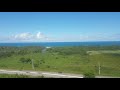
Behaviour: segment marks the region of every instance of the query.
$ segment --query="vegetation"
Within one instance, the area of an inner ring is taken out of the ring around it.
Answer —
[[[45,47],[37,46],[27,46],[25,47],[0,47],[0,58],[2,58],[3,56],[3,58],[12,56],[13,55],[23,55],[33,53],[39,53],[43,51],[41,50]]]
[[[27,58],[20,58],[19,62],[20,61],[22,63],[30,63],[31,65],[31,59],[29,58],[25,59]]]
[[[100,64],[100,75],[105,76],[120,76],[120,46],[84,46],[66,47],[56,47],[48,48],[43,54],[42,52],[45,47],[37,46],[32,46],[28,47],[0,47],[0,69],[4,69],[23,70],[33,70],[32,65],[33,64],[36,71],[52,71],[66,73],[72,73],[81,74],[83,73],[87,76],[89,76],[89,74],[85,74],[84,72],[86,71],[91,72],[89,71],[93,71],[95,76],[99,75],[99,66],[98,61]],[[31,62],[33,59],[33,63]]]
[[[84,78],[95,78],[95,76],[94,72],[90,71],[92,72],[88,71],[90,72],[85,72],[84,74]]]
[[[44,78],[44,76],[33,76],[35,77],[32,76],[24,75],[20,74],[22,75],[16,74],[0,74],[0,78]]]

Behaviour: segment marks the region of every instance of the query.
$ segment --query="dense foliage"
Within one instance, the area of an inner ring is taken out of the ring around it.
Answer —
[[[58,52],[60,54],[67,55],[78,54],[83,55],[87,55],[87,52],[85,51],[92,51],[105,50],[120,50],[120,46],[75,46],[73,47],[57,47],[51,48],[46,51],[48,51],[52,53],[53,52]]]
[[[8,57],[9,57],[13,55],[23,55],[31,53],[39,53],[43,51],[41,50],[45,47],[37,46],[27,46],[25,47],[0,47],[0,58],[5,57],[3,58]]]

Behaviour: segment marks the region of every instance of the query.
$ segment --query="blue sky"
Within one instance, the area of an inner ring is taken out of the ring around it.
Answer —
[[[120,12],[0,12],[0,42],[42,42],[64,41],[119,41],[120,39]]]

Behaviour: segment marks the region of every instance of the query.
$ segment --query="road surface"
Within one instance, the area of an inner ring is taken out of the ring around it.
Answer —
[[[13,70],[0,70],[0,74],[21,74],[26,75],[37,76],[41,76],[55,78],[83,78],[83,76],[82,75],[70,74],[61,74],[53,72],[42,72],[38,71],[40,72],[36,71],[19,71],[15,70],[17,71]]]
[[[50,78],[83,78],[83,75],[75,74],[62,73],[50,72],[34,71],[26,71],[12,70],[1,70],[0,68],[0,74],[20,74],[34,76],[43,76],[47,78],[47,77]],[[116,77],[104,76],[96,76],[96,78],[120,78],[120,77]]]

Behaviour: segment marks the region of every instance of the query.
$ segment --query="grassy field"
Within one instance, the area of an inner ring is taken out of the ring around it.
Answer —
[[[99,67],[98,62],[100,65],[100,75],[107,76],[120,76],[120,50],[118,50],[119,46],[117,46],[118,48],[113,49],[115,50],[111,50],[111,48],[107,48],[106,50],[105,46],[104,48],[98,48],[98,51],[97,48],[93,49],[86,47],[85,48],[81,47],[57,47],[50,49],[48,49],[45,53],[39,52],[36,53],[34,52],[27,53],[23,55],[19,54],[14,54],[8,57],[4,57],[0,58],[0,69],[4,69],[19,70],[33,70],[32,65],[32,63],[30,62],[25,63],[20,61],[21,57],[22,58],[33,60],[34,65],[35,69],[34,70],[37,71],[51,71],[60,72],[71,73],[82,74],[85,72],[90,71],[95,73],[95,75],[99,75]],[[105,50],[103,49],[105,48]]]
[[[35,77],[31,76],[25,75],[11,74],[0,74],[0,78],[45,78],[42,76],[33,76]]]

